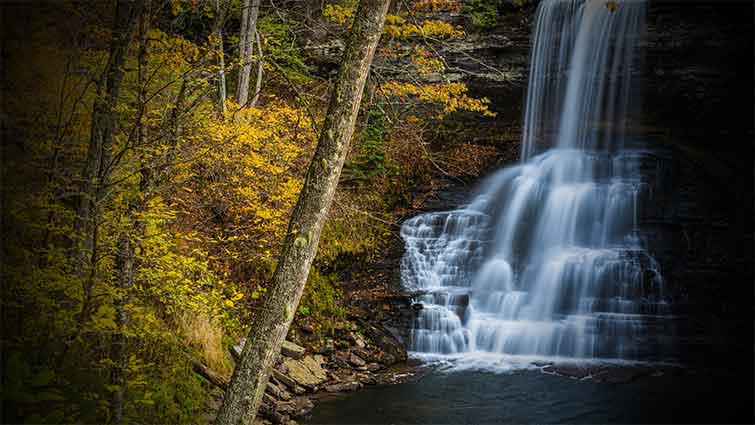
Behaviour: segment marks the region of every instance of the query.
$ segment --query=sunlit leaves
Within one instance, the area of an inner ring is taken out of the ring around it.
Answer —
[[[455,38],[463,36],[463,32],[458,28],[447,22],[438,20],[424,20],[418,23],[414,21],[409,21],[402,16],[389,14],[386,19],[384,30],[386,34],[394,38],[407,38],[417,36],[443,39],[446,38]]]
[[[339,4],[327,4],[324,8],[322,14],[324,18],[340,25],[346,26],[350,26],[350,23],[353,18],[356,9],[352,6],[346,6]]]
[[[427,103],[438,104],[443,108],[437,117],[441,118],[447,114],[460,110],[482,113],[485,116],[495,116],[495,114],[488,109],[489,100],[485,98],[479,99],[469,97],[466,93],[468,89],[464,83],[439,83],[419,85],[415,84],[392,81],[386,83],[382,86],[382,90],[390,96],[395,96],[402,99],[413,98],[420,102]]]
[[[443,72],[445,68],[444,62],[435,54],[423,46],[416,46],[411,57],[412,62],[420,74],[429,74]]]

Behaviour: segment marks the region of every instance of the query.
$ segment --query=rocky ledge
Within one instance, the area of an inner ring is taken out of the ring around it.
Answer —
[[[410,296],[392,293],[377,297],[373,296],[356,300],[349,310],[348,320],[333,332],[333,338],[315,338],[305,325],[290,334],[302,341],[301,345],[290,341],[284,342],[268,383],[258,415],[257,424],[295,424],[312,410],[316,399],[336,393],[355,391],[368,386],[401,383],[418,376],[419,371],[407,362],[405,343],[407,336],[406,330],[413,316]],[[246,341],[242,340],[230,349],[233,358],[238,361]]]

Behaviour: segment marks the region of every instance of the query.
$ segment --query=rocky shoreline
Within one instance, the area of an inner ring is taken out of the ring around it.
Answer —
[[[314,334],[306,323],[298,323],[288,335],[300,343],[288,340],[284,342],[265,391],[256,422],[260,424],[295,425],[310,413],[316,400],[342,393],[355,391],[368,386],[397,384],[419,377],[423,371],[408,359],[406,348],[407,334],[414,312],[412,308],[411,295],[389,290],[377,295],[362,296],[350,295],[347,320],[334,330],[331,337],[323,338]],[[244,340],[231,348],[232,356],[237,362],[245,344]],[[215,402],[215,407],[219,407],[222,402],[222,394]]]

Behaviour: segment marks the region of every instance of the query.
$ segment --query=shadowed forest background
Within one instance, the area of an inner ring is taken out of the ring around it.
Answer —
[[[353,18],[356,0],[154,0],[2,2],[2,417],[4,423],[204,423],[232,374],[235,363],[229,351],[248,331],[248,322],[265,293],[324,118],[329,93]],[[470,192],[471,184],[494,168],[517,160],[531,16],[537,3],[527,0],[401,0],[392,3],[360,108],[357,129],[290,337],[314,352],[331,346],[348,347],[366,334],[368,314],[358,300],[395,291],[401,248],[399,224],[415,212],[449,208]],[[656,71],[648,84],[648,131],[685,155],[677,180],[688,197],[705,201],[671,229],[669,248],[664,254],[673,289],[686,297],[703,333],[719,335],[718,345],[691,352],[689,357],[704,361],[727,351],[750,354],[749,325],[752,266],[752,211],[751,16],[739,9],[699,5],[680,13],[679,4],[658,2],[646,63]],[[381,364],[388,366],[402,361],[399,354]],[[697,183],[715,181],[717,190]]]

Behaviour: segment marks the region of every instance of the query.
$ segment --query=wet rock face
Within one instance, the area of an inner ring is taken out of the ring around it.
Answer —
[[[655,249],[665,278],[675,297],[677,314],[696,317],[681,343],[689,346],[687,352],[704,361],[712,343],[749,353],[750,331],[742,333],[738,323],[750,321],[753,274],[753,197],[751,175],[753,168],[753,94],[752,90],[753,42],[753,6],[751,2],[690,2],[658,1],[649,4],[647,36],[643,46],[644,59],[642,93],[645,136],[657,146],[662,146],[669,156],[664,166],[663,184],[669,189],[663,199],[654,199],[653,207],[644,214],[647,242]]]
[[[646,100],[643,110],[648,119],[695,140],[699,144],[727,150],[714,135],[733,135],[752,132],[753,7],[751,3],[732,1],[707,2],[657,1],[649,4],[646,41],[642,47],[645,59],[643,96]]]

